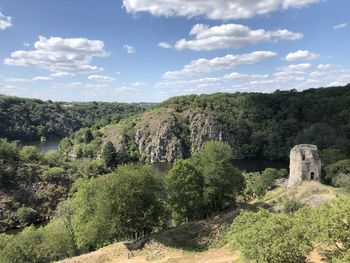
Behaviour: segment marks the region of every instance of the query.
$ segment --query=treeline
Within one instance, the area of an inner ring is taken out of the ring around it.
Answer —
[[[203,150],[188,160],[180,160],[176,162],[173,168],[165,177],[149,165],[133,164],[126,164],[118,166],[116,170],[107,175],[94,178],[81,178],[76,181],[71,189],[70,197],[59,205],[55,217],[47,226],[38,228],[30,227],[16,235],[0,234],[0,258],[5,262],[49,262],[91,251],[116,241],[149,234],[192,220],[208,217],[226,208],[235,206],[236,197],[242,192],[244,185],[244,179],[240,171],[231,165],[231,150],[228,145],[221,142],[207,142]]]
[[[115,123],[124,117],[145,111],[151,104],[135,104],[113,103],[94,102],[88,103],[71,103],[61,102],[43,101],[36,99],[26,99],[15,97],[11,97],[0,95],[0,137],[12,140],[31,141],[38,140],[42,137],[53,137],[62,138],[67,136],[81,128],[94,126],[101,127],[111,123]]]
[[[322,150],[327,149],[336,149],[348,157],[350,156],[350,85],[342,87],[311,89],[300,92],[294,90],[288,91],[277,91],[272,94],[254,93],[220,93],[209,95],[192,95],[172,98],[159,105],[159,107],[169,107],[179,111],[190,108],[199,108],[218,119],[223,124],[225,130],[233,133],[239,144],[242,158],[265,158],[277,160],[288,160],[290,149],[296,144],[304,143],[315,144]]]

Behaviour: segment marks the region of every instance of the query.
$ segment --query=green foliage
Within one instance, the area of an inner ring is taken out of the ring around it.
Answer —
[[[65,172],[63,168],[57,167],[52,167],[45,171],[44,172],[42,175],[43,180],[48,181],[57,181],[64,178],[65,174]]]
[[[350,189],[350,159],[346,160],[339,161],[333,164],[331,164],[325,167],[325,171],[326,175],[325,176],[326,180],[330,181],[333,186],[338,187],[345,187],[349,189]]]
[[[168,202],[173,212],[174,216],[174,220],[178,223],[184,222],[200,218],[203,216],[203,209],[204,205],[203,198],[203,191],[204,179],[197,169],[187,160],[177,160],[171,170],[168,173],[165,178],[168,197]]]
[[[265,263],[289,263],[306,262],[306,254],[311,251],[312,247],[307,235],[298,229],[298,226],[295,225],[291,217],[283,215],[279,215],[271,213],[265,210],[261,210],[256,213],[243,211],[235,220],[232,225],[231,230],[230,246],[234,249],[239,249],[245,258],[258,262]]]
[[[350,100],[350,85],[343,87],[338,87],[315,89],[310,89],[302,92],[288,91],[280,91],[272,94],[252,93],[220,93],[208,95],[192,95],[172,98],[162,103],[159,107],[167,107],[182,110],[188,108],[199,108],[220,121],[223,125],[223,132],[232,135],[240,144],[240,155],[244,158],[264,158],[278,160],[288,160],[290,149],[296,144],[303,143],[316,144],[320,150],[334,147],[349,158],[350,154],[350,112],[349,108]]]
[[[289,198],[285,200],[283,204],[283,209],[284,213],[289,214],[295,213],[297,211],[303,207],[304,207],[304,204],[298,200],[294,198]]]
[[[346,159],[346,155],[342,153],[339,149],[332,147],[330,148],[329,148],[322,150],[321,154],[321,158],[323,167],[325,167],[331,164],[333,164],[341,160],[342,160]]]
[[[9,142],[5,139],[0,139],[0,159],[15,161],[19,159],[19,152],[18,147],[16,142]]]
[[[136,104],[110,103],[95,102],[87,103],[74,103],[46,102],[34,99],[25,99],[0,95],[0,137],[4,137],[13,140],[30,141],[39,140],[41,136],[63,138],[77,130],[84,127],[101,127],[101,124],[116,123],[121,119],[132,114],[143,112],[150,105]],[[90,133],[84,138],[85,142],[89,142],[91,138]]]
[[[21,160],[25,162],[37,162],[41,161],[42,157],[41,153],[40,152],[37,147],[33,146],[23,146],[19,153],[20,157]]]
[[[111,168],[115,167],[115,166],[117,162],[117,154],[114,146],[112,142],[108,141],[109,142],[106,142],[102,149],[101,156],[102,159],[107,167]]]
[[[84,250],[89,250],[97,248],[116,239],[130,236],[137,233],[151,232],[155,227],[160,227],[166,223],[167,219],[164,203],[165,196],[164,189],[162,182],[154,169],[149,166],[133,165],[124,165],[119,167],[113,174],[95,179],[81,181],[78,185],[78,189],[71,201],[71,205],[73,213],[73,225],[78,247]]]
[[[32,208],[23,206],[18,209],[16,215],[18,222],[22,223],[20,224],[30,223],[34,223],[38,215],[37,211]]]
[[[204,180],[203,195],[203,200],[208,213],[216,212],[233,205],[237,194],[241,192],[244,184],[244,179],[238,169],[233,166],[231,162],[232,156],[232,152],[230,146],[225,143],[217,141],[207,141],[204,145],[202,150],[191,158],[191,161],[202,175]]]
[[[272,188],[276,179],[283,178],[287,177],[288,172],[284,169],[280,169],[268,168],[263,171],[264,172],[260,172],[244,173],[243,175],[245,179],[244,198],[247,200],[257,197],[259,198],[263,197],[266,193],[268,191]]]

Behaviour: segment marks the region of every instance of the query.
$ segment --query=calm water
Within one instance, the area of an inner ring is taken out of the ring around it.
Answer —
[[[243,170],[249,172],[257,172],[265,170],[267,168],[275,168],[282,169],[280,168],[288,169],[288,163],[280,161],[274,161],[266,159],[253,159],[249,160],[232,160],[233,165],[235,165],[238,169]],[[35,142],[26,143],[23,145],[29,145],[38,147],[39,150],[45,153],[52,150],[57,150],[59,146],[60,139],[51,139],[44,142],[37,141]],[[165,173],[169,171],[172,167],[173,163],[155,163],[151,165],[161,172]]]
[[[48,140],[44,142],[36,141],[32,142],[24,143],[24,145],[31,146],[36,146],[40,151],[45,153],[52,150],[57,150],[60,142],[60,139],[48,139]]]
[[[274,161],[266,159],[252,159],[250,160],[232,160],[233,165],[237,167],[239,169],[243,171],[250,172],[259,172],[265,170],[266,168],[287,169],[288,169],[288,163],[286,162],[278,161]],[[155,163],[151,165],[161,172],[165,173],[169,171],[172,167],[173,163]]]

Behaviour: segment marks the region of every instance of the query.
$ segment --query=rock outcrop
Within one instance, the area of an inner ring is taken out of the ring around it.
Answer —
[[[201,149],[206,141],[211,140],[225,141],[231,145],[234,157],[238,158],[240,156],[238,143],[233,133],[225,131],[223,126],[218,120],[207,114],[198,110],[191,110],[177,111],[171,108],[158,109],[145,113],[135,120],[132,125],[132,120],[126,120],[130,123],[122,123],[107,127],[104,133],[103,139],[111,141],[118,151],[127,149],[130,145],[134,145],[138,152],[141,160],[152,163],[159,162],[171,162],[179,158],[187,157]],[[126,131],[125,126],[130,126]]]

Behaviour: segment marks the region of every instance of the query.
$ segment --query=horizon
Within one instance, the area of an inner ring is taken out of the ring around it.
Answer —
[[[92,0],[82,1],[35,1],[3,0],[0,4],[0,93],[5,95],[61,102],[84,102],[159,103],[172,97],[194,94],[249,92],[271,93],[278,89],[282,91],[294,89],[300,91],[312,88],[347,85],[350,81],[350,63],[345,55],[350,42],[348,9],[350,4],[347,0],[298,0],[294,1],[278,0],[261,5],[234,0],[217,0],[203,3],[179,0],[158,2],[154,0],[127,0],[119,1],[107,0],[101,5]]]

